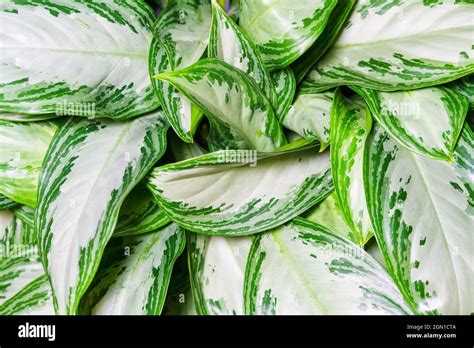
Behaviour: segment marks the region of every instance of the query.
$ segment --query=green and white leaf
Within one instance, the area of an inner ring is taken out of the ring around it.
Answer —
[[[296,81],[293,72],[290,68],[283,68],[285,69],[280,69],[273,72],[272,75],[273,82],[276,90],[277,98],[277,105],[275,109],[275,112],[279,120],[283,119],[288,112],[290,108],[296,93]]]
[[[239,69],[249,76],[254,79],[258,86],[264,93],[267,98],[275,109],[279,105],[277,101],[277,96],[272,79],[265,67],[254,44],[244,31],[229,17],[217,2],[212,1],[212,20],[208,51],[208,58],[217,58]]]
[[[305,314],[355,315],[408,314],[412,313],[392,279],[375,260],[362,249],[338,234],[320,225],[299,218],[267,233],[257,235],[250,250],[246,271],[244,300],[246,314],[258,315]]]
[[[0,315],[24,314],[50,315],[54,313],[51,290],[49,283],[42,266],[38,259],[38,251],[35,242],[33,229],[25,225],[9,211],[0,211]]]
[[[72,314],[76,313],[80,298],[84,294],[98,267],[102,253],[114,230],[122,202],[132,189],[161,157],[166,147],[166,134],[168,126],[161,111],[126,122],[117,122],[104,119],[90,120],[71,118],[67,120],[55,135],[46,155],[39,185],[38,194],[39,199],[35,216],[35,225],[40,235],[39,248],[43,263],[51,282],[55,299],[55,306],[57,314]]]
[[[322,201],[312,208],[300,216],[305,219],[323,226],[349,239],[354,243],[358,243],[358,240],[352,229],[348,226],[346,222],[335,192],[333,192]]]
[[[18,219],[24,224],[32,228],[34,228],[34,219],[35,209],[24,205],[22,206],[18,206],[11,210],[15,217]]]
[[[0,15],[1,26],[0,33],[2,39],[0,45],[2,52],[0,60],[0,110],[14,113],[37,114],[67,114],[90,117],[100,116],[121,119],[142,114],[157,108],[147,69],[149,47],[152,37],[152,27],[155,17],[150,7],[141,0],[131,2],[98,0],[78,0],[73,2],[65,0],[51,0],[44,2],[4,0],[2,4]]]
[[[27,257],[12,257],[8,258],[0,258],[0,315],[54,315],[54,310],[51,289],[48,279],[44,272],[41,262]]]
[[[186,242],[185,232],[175,224],[171,224],[154,232],[141,235],[113,239],[105,250],[101,265],[89,290],[84,297],[81,307],[82,314],[107,315],[159,315],[163,307],[174,263],[183,250]]]
[[[300,83],[314,64],[317,63],[326,52],[335,42],[342,28],[350,14],[357,0],[345,0],[343,1],[338,1],[331,13],[329,17],[326,25],[322,33],[309,49],[295,61],[292,63],[291,67],[294,72],[297,82]]]
[[[388,3],[383,1],[360,0],[356,5],[345,27],[333,47],[316,64],[305,79],[303,85],[320,91],[341,85],[354,85],[382,91],[408,90],[446,83],[474,72],[474,40],[472,34],[474,27],[472,16],[474,4],[465,1],[447,0],[440,2],[415,0],[411,1],[392,1]]]
[[[468,99],[446,87],[430,87],[411,91],[381,92],[358,87],[352,88],[365,99],[374,117],[378,122],[390,135],[394,140],[407,149],[431,158],[452,161],[454,154],[454,149],[463,126],[469,106]]]
[[[208,235],[233,236],[254,234],[279,225],[297,216],[326,197],[333,189],[330,171],[329,156],[328,152],[318,153],[315,146],[294,151],[266,154],[258,154],[252,151],[240,150],[230,150],[211,153],[192,159],[155,168],[149,178],[149,187],[161,207],[174,222],[191,231]]]
[[[333,99],[334,91],[328,91],[320,93],[309,93],[303,92],[298,94],[293,104],[286,115],[281,120],[282,124],[287,128],[297,133],[309,141],[319,140],[321,144],[321,151],[325,149],[329,144],[330,140],[330,118]]]
[[[376,126],[373,133],[368,139],[365,166],[364,180],[369,211],[377,239],[388,265],[388,269],[409,303],[421,313],[468,314],[474,312],[474,300],[472,293],[474,278],[472,259],[474,244],[472,229],[474,222],[474,202],[473,191],[474,162],[473,155],[474,143],[472,134],[466,126],[455,151],[455,163],[431,160],[407,150],[396,143],[380,126]]]
[[[284,68],[301,56],[316,40],[323,31],[329,16],[338,0],[304,0],[296,2],[292,0],[240,0],[240,11],[239,24],[256,44],[268,69],[273,70]]]
[[[150,75],[153,76],[157,74],[187,67],[199,60],[207,48],[211,21],[211,8],[209,0],[185,0],[181,1],[172,1],[161,14],[154,29],[155,35],[151,45],[149,63]],[[202,112],[192,104],[167,81],[152,79],[152,85],[168,120],[179,137],[187,142],[193,142],[193,135],[202,116]]]
[[[287,143],[280,125],[269,102],[253,80],[238,69],[226,63],[214,58],[207,58],[200,61],[187,68],[181,70],[160,74],[154,77],[170,82],[194,104],[198,106],[208,117],[228,128],[239,137],[241,142],[245,143],[246,148],[264,152],[270,152]]]
[[[247,258],[252,241],[251,236],[235,237],[227,237],[207,236],[188,232],[188,252],[191,281],[194,301],[197,311],[201,315],[243,315],[243,299],[244,277]]]
[[[16,216],[15,213],[9,210],[0,211],[0,257],[19,256],[30,256],[31,252],[30,247],[37,244],[37,234],[34,227]],[[23,255],[22,248],[27,248],[27,255]],[[37,250],[34,250],[35,255],[37,255]]]
[[[14,207],[18,205],[19,204],[10,199],[4,195],[0,193],[0,210],[6,210]]]
[[[331,165],[335,189],[342,211],[346,221],[353,231],[357,239],[357,244],[362,246],[374,235],[368,211],[364,188],[363,171],[364,153],[366,141],[371,129],[372,122],[369,110],[362,98],[357,96],[351,99],[346,98],[338,88],[334,96],[333,108],[331,114]]]
[[[144,185],[140,183],[129,194],[124,201],[121,207],[118,219],[113,235],[115,237],[141,234],[154,231],[162,227],[170,222],[170,220],[157,204],[148,189]]]
[[[446,86],[450,88],[451,88],[458,93],[468,98],[470,107],[470,109],[474,109],[474,74],[470,75],[455,81],[454,81]]]
[[[41,170],[44,156],[54,134],[57,128],[57,124],[49,121],[29,123],[21,123],[4,121],[0,121],[0,193],[14,201],[23,204],[34,207],[37,199],[37,190],[39,174]]]

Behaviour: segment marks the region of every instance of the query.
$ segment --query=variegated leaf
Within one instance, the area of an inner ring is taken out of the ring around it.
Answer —
[[[0,15],[1,26],[0,33],[2,38],[0,45],[2,52],[0,60],[0,111],[34,114],[45,114],[52,113],[92,117],[96,115],[118,119],[139,115],[157,108],[147,69],[148,53],[152,35],[152,25],[155,17],[151,9],[141,0],[131,2],[98,0],[50,0],[46,2],[4,0],[2,4]]]
[[[0,315],[24,314],[54,314],[51,290],[49,283],[42,266],[38,259],[38,253],[34,230],[15,217],[11,211],[0,211]]]
[[[181,70],[160,74],[154,77],[170,82],[193,103],[199,107],[208,117],[212,118],[214,122],[219,123],[232,130],[233,134],[238,136],[248,149],[255,149],[262,152],[270,152],[287,143],[286,139],[269,102],[253,80],[238,69],[226,63],[214,58],[207,58],[200,61],[187,68]]]
[[[243,314],[243,299],[244,277],[247,258],[252,241],[251,236],[233,237],[226,237],[208,236],[192,233],[188,233],[188,242],[189,264],[194,302],[198,313],[202,315],[239,315]]]
[[[118,220],[113,235],[114,237],[136,235],[154,231],[162,227],[171,221],[159,207],[151,194],[144,184],[138,184],[130,193],[126,198],[120,209]]]
[[[281,69],[289,65],[299,57],[312,45],[322,32],[330,14],[337,2],[336,0],[303,0],[296,2],[292,0],[241,0],[239,24],[256,44],[267,67],[271,70]]]
[[[354,243],[358,243],[358,240],[352,229],[348,226],[346,222],[335,192],[333,192],[322,201],[300,216],[305,219],[323,226],[349,239]]]
[[[8,258],[0,258],[0,315],[53,315],[54,311],[51,288],[40,261],[25,257],[12,257]]]
[[[254,44],[247,35],[225,12],[217,2],[212,1],[212,18],[211,31],[209,40],[208,55],[209,58],[217,58],[243,71],[244,73],[253,78],[275,109],[278,104],[275,88],[271,77],[265,67]]]
[[[430,87],[411,91],[383,92],[357,87],[352,88],[365,99],[374,117],[391,137],[407,149],[431,158],[452,161],[454,154],[454,149],[463,126],[469,106],[468,99],[446,87]]]
[[[291,68],[293,69],[297,82],[300,83],[314,64],[318,61],[334,43],[336,39],[352,10],[357,0],[344,0],[342,1],[338,1],[330,15],[326,25],[322,33],[309,49],[305,53],[292,63]]]
[[[172,1],[161,14],[154,29],[155,35],[151,45],[149,61],[149,68],[151,76],[161,73],[183,68],[188,66],[199,60],[205,51],[208,43],[211,20],[211,8],[209,0],[183,0],[179,1]],[[179,137],[187,142],[193,142],[193,135],[202,116],[202,112],[192,104],[167,81],[152,79],[152,85],[169,122]]]
[[[333,190],[330,172],[329,156],[327,152],[318,154],[316,147],[270,154],[257,154],[256,151],[232,150],[211,153],[188,160],[155,168],[149,178],[149,187],[163,210],[178,224],[191,231],[209,235],[232,236],[253,234],[280,225],[305,211],[328,195]]]
[[[0,210],[6,210],[14,207],[18,205],[19,204],[10,199],[4,195],[0,193]]]
[[[174,263],[185,247],[185,232],[175,224],[171,224],[154,232],[140,235],[113,239],[107,246],[99,269],[89,291],[85,294],[80,311],[84,314],[107,315],[159,315],[163,307]]]
[[[251,247],[246,271],[244,300],[246,314],[270,315],[291,314],[379,314],[412,314],[392,279],[375,260],[362,249],[333,231],[298,217],[289,223],[269,232],[256,236]]]
[[[352,229],[357,239],[357,244],[362,246],[372,237],[373,233],[365,196],[363,177],[364,150],[367,137],[370,132],[372,122],[370,113],[362,98],[357,96],[351,99],[346,98],[338,88],[334,96],[333,108],[331,114],[331,165],[335,189],[345,220]]]
[[[15,215],[16,208],[14,211],[7,210],[5,211],[0,211],[0,257],[8,257],[13,251],[13,256],[17,257],[20,252],[20,256],[24,256],[21,249],[25,246],[28,250],[31,246],[36,245],[38,240],[36,232],[33,225]],[[27,257],[32,252],[29,250]],[[33,251],[37,254],[37,250]]]
[[[272,74],[273,81],[276,89],[277,99],[277,105],[275,109],[275,112],[279,120],[283,119],[288,112],[290,108],[294,98],[296,91],[296,82],[294,74],[290,68],[283,68],[285,69],[275,70]]]
[[[89,120],[70,118],[56,133],[46,155],[40,179],[38,194],[39,199],[35,215],[35,225],[40,236],[40,250],[43,264],[50,279],[54,293],[56,311],[60,314],[75,314],[80,298],[84,294],[98,267],[102,253],[115,227],[121,204],[130,191],[144,176],[163,154],[166,144],[166,133],[168,126],[161,111],[126,122],[117,122],[103,119]]]
[[[454,81],[446,86],[450,88],[451,88],[458,93],[467,97],[469,101],[470,109],[474,109],[474,74],[470,75],[455,81]]]
[[[4,121],[0,121],[0,193],[6,196],[16,202],[34,207],[37,199],[37,193],[38,179],[44,157],[53,136],[57,128],[57,124],[49,121],[26,123],[20,123]]]
[[[307,92],[299,93],[289,111],[281,120],[282,124],[287,128],[297,133],[310,141],[318,140],[321,144],[321,151],[325,149],[329,144],[330,140],[330,119],[332,102],[333,102],[334,91],[328,91],[320,93],[313,93]]]
[[[392,1],[388,3],[383,1],[360,0],[356,5],[345,27],[335,44],[316,64],[306,78],[303,85],[322,91],[338,85],[355,85],[382,91],[408,90],[445,83],[474,72],[473,30],[474,24],[472,20],[473,4],[465,1],[447,0],[440,2],[416,0]]]
[[[471,131],[465,127],[456,149],[454,163],[428,159],[405,149],[397,144],[380,126],[376,126],[367,143],[364,179],[369,211],[377,239],[388,266],[390,272],[407,300],[422,313],[469,314],[474,312],[474,300],[472,293],[474,274],[472,259],[474,244],[472,229],[474,222],[474,182],[474,143]]]

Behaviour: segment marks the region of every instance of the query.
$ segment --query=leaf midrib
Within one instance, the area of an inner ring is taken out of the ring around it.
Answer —
[[[310,282],[304,274],[304,272],[300,270],[297,266],[297,264],[290,254],[285,246],[280,239],[277,232],[271,234],[271,236],[279,248],[283,257],[287,262],[290,268],[294,270],[294,272],[301,281],[305,290],[306,290],[313,302],[323,315],[328,315],[329,313],[328,309],[322,304],[318,296],[312,289],[309,284]]]

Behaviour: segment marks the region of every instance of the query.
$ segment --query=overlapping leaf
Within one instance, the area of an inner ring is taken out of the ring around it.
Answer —
[[[54,293],[56,311],[61,314],[76,312],[81,297],[85,292],[97,269],[104,249],[114,229],[122,202],[131,190],[163,154],[166,144],[166,131],[168,127],[161,111],[126,122],[116,122],[103,119],[94,121],[70,118],[57,132],[48,150],[39,184],[39,199],[36,211],[35,225],[40,235],[40,250],[43,264],[50,279]]]
[[[359,245],[363,246],[372,236],[372,228],[366,202],[363,179],[363,162],[366,139],[371,129],[371,118],[370,113],[362,98],[347,99],[338,88],[335,94],[333,108],[331,115],[331,166],[336,194],[346,221],[353,231]]]
[[[270,152],[287,143],[286,139],[269,102],[253,80],[238,69],[217,59],[208,58],[200,61],[185,69],[157,75],[156,78],[170,82],[193,103],[199,107],[215,123],[222,124],[222,128],[232,130],[233,140],[237,137],[247,148],[265,152]]]
[[[305,0],[296,2],[291,0],[241,0],[239,23],[256,44],[267,67],[271,70],[281,69],[289,65],[306,51],[322,33],[331,12],[337,2],[336,0]]]
[[[473,136],[469,128],[465,128],[455,152],[455,163],[449,163],[445,161],[431,160],[407,150],[397,144],[381,127],[377,126],[374,132],[368,139],[364,178],[369,211],[377,239],[386,260],[390,272],[407,300],[422,313],[469,314],[474,311],[474,301],[471,295],[474,278],[472,259],[474,243],[471,231],[474,221],[473,198],[474,148]]]
[[[233,236],[257,233],[279,225],[297,216],[327,196],[333,190],[330,172],[329,157],[327,152],[319,153],[316,147],[270,154],[258,154],[252,151],[234,150],[215,152],[191,159],[156,168],[149,177],[149,187],[163,210],[178,224],[191,231],[209,235]]]
[[[380,92],[363,88],[353,87],[366,101],[374,117],[385,130],[401,145],[410,150],[434,159],[453,160],[454,149],[463,126],[469,106],[467,98],[445,87],[431,87],[410,91],[388,92]]]
[[[149,68],[151,76],[164,72],[187,67],[200,59],[207,47],[211,20],[211,9],[209,0],[185,0],[181,1],[171,1],[159,18],[154,29],[155,35],[151,45],[149,60]],[[152,85],[169,122],[179,137],[187,142],[192,142],[194,133],[202,115],[201,111],[193,105],[169,83],[162,80],[152,79]]]
[[[2,2],[0,17],[2,24],[0,31],[2,39],[0,45],[2,52],[0,60],[0,111],[34,114],[43,114],[54,113],[93,117],[97,115],[119,119],[142,114],[157,107],[147,70],[148,52],[152,37],[153,11],[141,0],[127,2],[99,0],[78,0],[73,2],[64,0],[50,0],[46,2],[6,0]]]
[[[250,251],[245,278],[245,309],[247,314],[273,315],[286,314],[406,314],[412,313],[392,279],[375,260],[362,249],[338,234],[321,226],[302,219],[296,219],[291,222],[265,234],[259,234],[254,240]]]
[[[472,50],[474,25],[472,19],[473,4],[465,1],[448,0],[441,2],[415,0],[411,1],[392,1],[388,3],[383,1],[360,0],[356,5],[337,41],[324,57],[320,59],[307,76],[303,85],[318,90],[326,90],[337,85],[355,85],[382,91],[407,90],[435,85],[451,81],[474,72],[474,54]]]
[[[113,239],[106,249],[101,264],[94,282],[85,296],[80,310],[85,314],[130,315],[155,315],[160,314],[163,306],[174,263],[185,247],[185,232],[174,223],[150,233],[140,235]]]
[[[330,140],[330,118],[333,99],[334,91],[328,91],[320,93],[312,93],[307,91],[305,92],[300,92],[286,115],[281,120],[282,124],[287,128],[297,133],[306,139],[310,141],[318,140],[321,145],[321,151],[325,149],[329,144]]]
[[[0,193],[14,201],[23,204],[34,207],[37,200],[37,191],[39,174],[41,170],[42,162],[49,144],[57,128],[57,124],[49,121],[30,123],[17,123],[0,120]]]

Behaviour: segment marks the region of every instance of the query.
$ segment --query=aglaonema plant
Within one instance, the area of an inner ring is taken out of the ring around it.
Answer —
[[[129,1],[90,0],[3,1],[0,10],[0,236],[0,314],[270,315],[289,314],[473,314],[474,139],[472,130],[474,103],[473,3],[459,1],[277,0],[213,1],[209,0]]]

